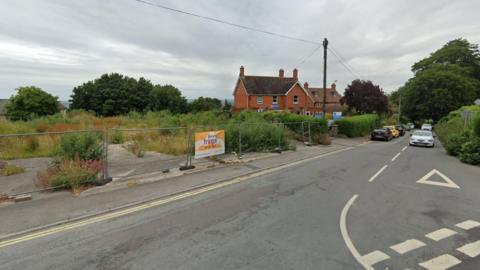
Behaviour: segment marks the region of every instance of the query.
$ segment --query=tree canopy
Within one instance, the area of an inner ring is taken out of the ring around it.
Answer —
[[[143,112],[147,109],[150,101],[150,94],[153,87],[151,82],[143,78],[138,80],[116,73],[102,75],[101,77],[83,84],[74,88],[71,97],[71,103],[70,108],[75,109],[82,109],[95,112],[97,115],[106,116],[125,114],[131,111]]]
[[[477,45],[471,44],[466,39],[457,39],[449,42],[441,48],[430,55],[430,56],[419,61],[412,66],[414,77],[408,80],[406,84],[397,91],[397,93],[392,94],[392,98],[397,99],[401,96],[402,100],[402,115],[405,115],[412,120],[432,119],[436,121],[450,112],[464,105],[472,104],[474,100],[480,96],[480,54]]]
[[[189,104],[190,110],[191,111],[196,112],[203,111],[216,110],[220,110],[222,107],[222,101],[216,98],[204,97],[201,96],[193,101]]]
[[[171,85],[165,85],[163,86],[159,85],[155,85],[152,90],[151,94],[151,98],[150,109],[155,111],[162,110],[168,110],[174,113],[183,113],[187,112],[187,102],[186,98],[182,96],[180,90],[175,87]]]
[[[382,89],[378,85],[374,85],[371,81],[360,80],[358,79],[353,81],[345,90],[344,95],[341,100],[341,103],[347,105],[349,110],[355,109],[354,110],[360,113],[370,113],[374,112],[379,113],[384,113],[388,111],[388,100]]]
[[[24,120],[29,119],[36,116],[41,116],[54,114],[59,112],[59,107],[58,98],[44,91],[40,88],[33,86],[27,86],[23,87],[16,88],[17,94],[11,97],[10,98],[8,103],[6,106],[6,114],[9,119],[14,120]]]

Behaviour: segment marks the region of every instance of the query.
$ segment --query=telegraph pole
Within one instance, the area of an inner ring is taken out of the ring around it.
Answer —
[[[327,71],[327,53],[328,41],[326,37],[323,41],[324,53],[324,60],[323,79],[323,116],[325,119],[326,115],[326,100],[327,94],[326,87],[326,83],[327,77],[326,79]]]

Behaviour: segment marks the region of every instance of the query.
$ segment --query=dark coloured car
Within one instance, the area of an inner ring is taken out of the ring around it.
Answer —
[[[401,125],[397,125],[395,126],[396,128],[399,132],[400,136],[404,136],[405,134],[405,128]]]
[[[383,140],[388,141],[392,140],[393,137],[392,132],[390,129],[386,128],[380,128],[378,129],[374,129],[371,134],[371,140]]]

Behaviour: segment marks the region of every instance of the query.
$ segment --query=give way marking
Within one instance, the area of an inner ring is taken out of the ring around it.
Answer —
[[[442,173],[435,169],[433,169],[428,173],[417,181],[417,183],[433,185],[451,188],[455,188],[460,189],[460,187],[448,177]],[[437,175],[441,177],[444,182],[441,182],[429,180],[433,175]]]

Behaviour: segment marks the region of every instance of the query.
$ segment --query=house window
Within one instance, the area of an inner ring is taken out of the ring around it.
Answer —
[[[299,96],[294,96],[293,98],[293,102],[294,104],[298,104],[299,102]]]
[[[257,96],[257,104],[263,104],[263,96]]]
[[[272,99],[272,104],[278,104],[278,96],[273,96]]]

